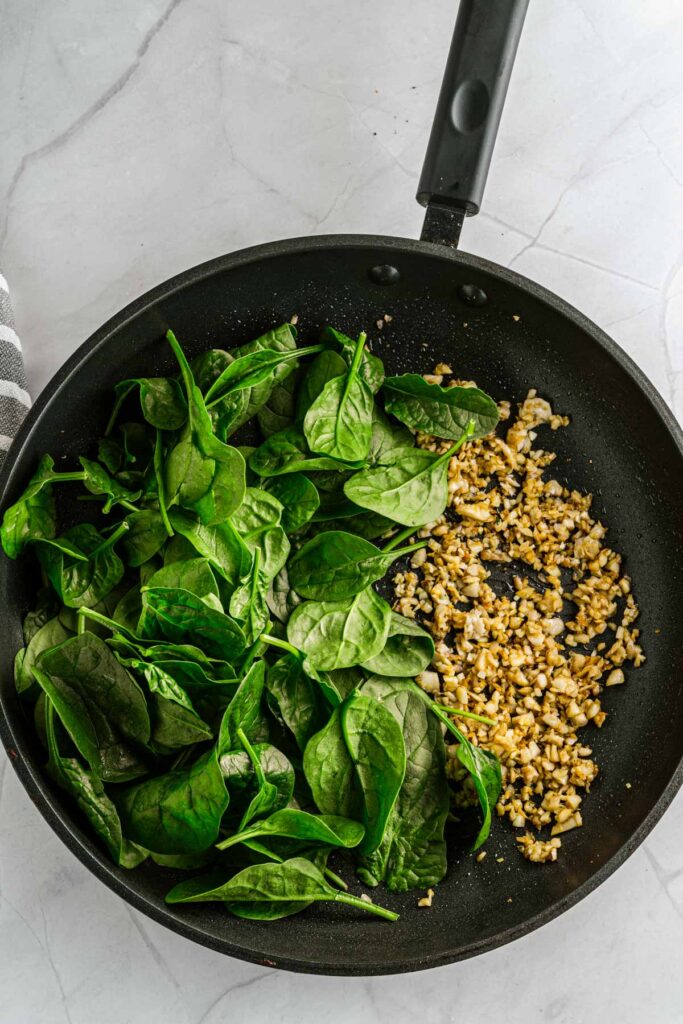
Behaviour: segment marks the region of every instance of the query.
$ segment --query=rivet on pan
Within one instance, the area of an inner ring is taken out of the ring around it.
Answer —
[[[467,305],[478,307],[484,305],[488,302],[486,293],[479,286],[468,284],[464,284],[459,287],[457,295]]]
[[[369,276],[372,281],[380,285],[394,285],[398,283],[400,279],[400,272],[396,267],[389,265],[378,265],[373,267],[369,271]]]

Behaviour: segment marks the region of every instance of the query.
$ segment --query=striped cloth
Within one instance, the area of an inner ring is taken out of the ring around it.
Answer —
[[[21,343],[15,329],[15,322],[7,282],[0,273],[0,465],[31,403],[27,388]]]

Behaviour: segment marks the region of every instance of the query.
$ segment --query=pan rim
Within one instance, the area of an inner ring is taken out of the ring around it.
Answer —
[[[496,949],[550,922],[590,894],[631,856],[656,825],[683,783],[683,755],[652,808],[628,840],[589,878],[569,894],[523,922],[461,948],[423,957],[360,964],[309,960],[298,957],[278,957],[277,961],[265,959],[262,953],[209,934],[191,922],[178,919],[166,907],[159,907],[132,889],[70,816],[63,816],[54,807],[46,780],[33,766],[12,726],[13,712],[0,693],[0,736],[13,766],[28,795],[55,833],[93,874],[126,902],[183,937],[238,959],[300,973],[360,977],[404,973],[442,966]],[[432,243],[397,237],[360,234],[340,234],[293,238],[257,245],[220,256],[177,274],[143,294],[111,317],[77,348],[44,387],[17,434],[0,473],[0,501],[33,428],[51,402],[60,386],[116,331],[156,303],[219,272],[289,253],[326,249],[361,248],[398,253],[423,254],[491,274],[550,307],[585,333],[615,361],[646,397],[672,439],[683,463],[683,431],[662,396],[632,358],[596,324],[561,297],[526,277],[486,259]]]

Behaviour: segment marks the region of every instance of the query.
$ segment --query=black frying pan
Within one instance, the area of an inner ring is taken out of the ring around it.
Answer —
[[[21,643],[20,621],[32,602],[35,584],[24,562],[0,561],[0,627],[3,643],[0,688],[2,737],[23,785],[49,823],[86,866],[131,904],[185,936],[242,959],[305,972],[359,975],[415,970],[455,961],[510,941],[558,915],[605,879],[642,841],[671,800],[683,779],[683,629],[678,598],[683,582],[683,436],[663,401],[630,359],[590,321],[546,289],[495,265],[455,250],[463,215],[477,211],[527,0],[463,0],[418,195],[428,206],[423,242],[368,236],[338,236],[288,240],[225,256],[173,278],[117,314],[78,350],[41,394],[10,451],[0,481],[5,503],[16,500],[44,451],[73,458],[90,447],[104,426],[114,383],[124,377],[172,373],[175,369],[162,335],[170,324],[194,354],[209,346],[232,347],[298,311],[306,336],[330,321],[353,334],[389,312],[394,320],[376,338],[389,372],[424,371],[443,359],[498,398],[521,399],[533,385],[573,422],[551,438],[558,455],[553,474],[595,495],[596,514],[609,524],[611,544],[624,554],[642,612],[642,640],[649,660],[623,686],[605,691],[602,702],[610,714],[604,728],[589,735],[602,771],[585,804],[585,826],[567,835],[556,865],[534,866],[518,856],[510,829],[498,823],[490,842],[491,853],[506,855],[503,866],[491,855],[477,866],[455,835],[449,849],[449,872],[430,910],[418,910],[416,893],[381,898],[402,915],[395,926],[320,906],[299,916],[267,924],[233,918],[213,904],[167,907],[162,900],[174,878],[146,864],[131,873],[115,868],[84,830],[75,810],[46,779],[32,724],[24,718],[12,684],[12,656]]]

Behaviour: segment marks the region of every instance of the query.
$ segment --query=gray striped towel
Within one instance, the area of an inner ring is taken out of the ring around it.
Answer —
[[[21,343],[15,329],[14,316],[7,283],[4,277],[0,273],[0,466],[13,439],[31,404],[27,388]]]

